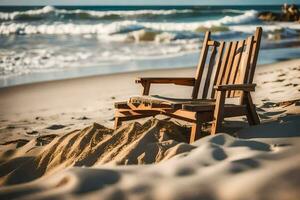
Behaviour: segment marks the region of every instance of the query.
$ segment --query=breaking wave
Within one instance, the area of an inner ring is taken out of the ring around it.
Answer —
[[[218,20],[212,20],[204,22],[179,23],[171,22],[139,22],[135,20],[116,21],[111,23],[82,24],[72,22],[64,23],[59,22],[40,24],[21,23],[15,22],[10,23],[6,22],[0,24],[0,34],[4,35],[13,34],[71,34],[69,35],[76,34],[74,35],[83,34],[111,34],[128,32],[143,29],[150,29],[156,31],[194,31],[200,26],[211,27],[211,26],[234,25],[249,23],[256,20],[257,11],[251,10],[244,13],[244,14],[232,17],[233,16],[226,16]],[[45,14],[53,11],[54,7],[45,7],[41,10],[35,10],[35,12],[31,12],[32,15],[38,15],[42,13]],[[124,12],[133,12],[135,13],[140,11],[121,11]],[[10,13],[12,15],[6,17],[12,17],[17,15]]]
[[[190,13],[194,11],[190,9],[175,10],[177,9],[163,10],[143,10],[113,11],[104,11],[84,10],[78,9],[74,10],[58,9],[54,7],[50,6],[46,6],[40,9],[23,11],[5,12],[0,12],[0,20],[6,21],[13,20],[29,20],[46,19],[52,16],[53,18],[60,19],[66,19],[64,18],[70,19],[74,18],[75,19],[99,19],[103,18],[108,19],[116,19],[124,17],[136,16],[149,15],[167,15],[185,13]]]

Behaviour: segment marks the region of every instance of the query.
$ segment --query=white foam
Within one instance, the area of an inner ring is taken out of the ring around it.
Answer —
[[[0,76],[18,75],[31,73],[34,72],[40,72],[52,70],[56,70],[61,68],[71,67],[79,62],[86,60],[92,56],[92,52],[82,52],[80,51],[72,53],[64,52],[58,52],[54,49],[50,50],[40,49],[30,49],[30,50],[19,52],[12,51],[2,52],[2,56],[0,58]]]
[[[6,12],[0,12],[0,19],[3,20],[14,20],[25,15],[26,16],[37,16],[46,14],[50,13],[61,14],[87,14],[87,15],[100,18],[108,16],[115,15],[122,17],[130,16],[147,15],[167,15],[179,13],[184,13],[193,12],[193,10],[189,9],[178,10],[174,9],[168,10],[143,10],[113,11],[102,11],[84,10],[76,9],[78,10],[73,10],[57,9],[51,6],[46,6],[40,9],[24,11]]]
[[[252,22],[256,20],[257,20],[257,11],[253,10],[249,10],[240,15],[234,16],[226,16],[218,20],[212,20],[204,22],[199,25],[201,25],[205,27],[209,28],[213,26],[217,26],[232,25],[243,24]]]
[[[51,6],[46,6],[40,9],[24,11],[17,11],[9,13],[5,12],[0,12],[0,19],[3,20],[12,20],[16,19],[20,16],[26,15],[29,16],[37,16],[53,12],[55,12],[55,8]]]
[[[109,34],[130,31],[145,28],[152,29],[156,31],[193,31],[200,26],[210,27],[212,26],[231,25],[245,23],[255,20],[257,12],[253,10],[244,12],[244,14],[233,17],[226,16],[218,20],[214,20],[203,22],[181,23],[177,23],[163,22],[165,23],[157,22],[138,22],[133,20],[131,21],[118,21],[107,24],[103,23],[93,24],[86,24],[64,23],[42,24],[40,25],[24,23],[2,23],[0,27],[0,34],[78,34]],[[54,7],[45,7],[37,12],[50,12]]]
[[[245,13],[245,11],[233,9],[225,9],[221,11],[223,12],[221,13],[236,13],[240,14],[241,13]]]
[[[84,24],[64,23],[44,24],[40,25],[36,25],[25,23],[2,23],[0,26],[0,33],[5,35],[10,34],[59,34],[57,35],[64,34],[78,35],[83,34],[109,34],[138,29],[138,23],[135,21],[119,21],[114,23],[106,24],[102,23],[96,24]]]
[[[270,32],[274,32],[278,30],[284,30],[282,29],[291,30],[300,30],[300,24],[291,22],[283,22],[285,23],[279,22],[281,23],[265,24],[260,24],[242,25],[237,25],[229,26],[229,29],[232,31],[242,32],[247,33],[251,33],[255,32],[256,28],[257,27],[259,26],[263,28],[264,33]]]
[[[156,43],[160,43],[162,42],[167,43],[165,42],[170,42],[175,39],[176,35],[171,33],[163,32],[163,33],[156,35],[155,40]]]
[[[179,13],[186,13],[194,11],[189,9],[181,10],[172,9],[170,10],[148,10],[122,11],[100,11],[82,10],[76,10],[72,11],[68,10],[57,10],[58,13],[62,13],[63,14],[67,13],[72,14],[77,14],[84,13],[88,14],[92,16],[99,17],[103,17],[112,15],[125,16],[148,15],[146,14],[153,15],[167,15]]]
[[[252,21],[257,20],[257,11],[253,10],[248,10],[250,11],[247,11],[241,15],[230,17],[232,16],[226,16],[218,20],[211,20],[204,22],[183,23],[141,23],[144,27],[158,30],[167,31],[192,31],[196,29],[200,26],[203,26],[209,28],[213,26],[232,25],[236,24],[240,24],[252,22]]]

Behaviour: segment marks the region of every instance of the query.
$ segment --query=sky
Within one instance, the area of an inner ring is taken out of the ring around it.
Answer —
[[[300,0],[0,0],[0,5],[251,5],[251,4],[255,5],[264,4],[262,5],[273,4],[278,4],[289,3],[300,4]]]

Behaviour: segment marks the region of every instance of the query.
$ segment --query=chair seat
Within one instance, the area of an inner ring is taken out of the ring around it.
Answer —
[[[213,111],[215,107],[215,99],[188,99],[172,98],[155,95],[151,96],[138,96],[132,97],[126,102],[127,101],[121,102],[116,102],[115,104],[115,108],[120,109],[132,109],[131,105],[133,105],[137,110],[141,109],[142,110],[155,109],[153,108],[160,109],[173,109],[177,110],[181,109],[184,110],[197,112],[202,111]],[[245,108],[245,106],[243,105],[227,104],[224,105],[225,110],[230,109],[236,109]]]
[[[127,101],[129,102],[119,102],[115,103],[115,107],[118,108],[125,108],[124,104],[128,103],[137,107],[140,105],[146,106],[144,107],[148,108],[152,108],[173,109],[182,109],[184,104],[185,105],[212,105],[212,108],[213,107],[215,100],[213,99],[193,99],[173,98],[166,97],[155,95],[151,95],[153,96],[138,96],[132,97]]]

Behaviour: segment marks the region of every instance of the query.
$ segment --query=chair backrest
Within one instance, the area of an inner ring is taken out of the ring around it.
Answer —
[[[210,32],[206,32],[203,43],[202,49],[201,51],[195,79],[196,79],[192,95],[192,99],[197,99],[201,88],[202,93],[200,98],[208,99],[215,98],[215,93],[214,86],[224,84],[231,84],[252,83],[253,81],[260,44],[262,32],[262,28],[258,27],[254,35],[249,37],[245,40],[223,42],[225,41],[215,41],[210,39]],[[242,93],[238,92],[228,92],[227,97],[240,97]]]

